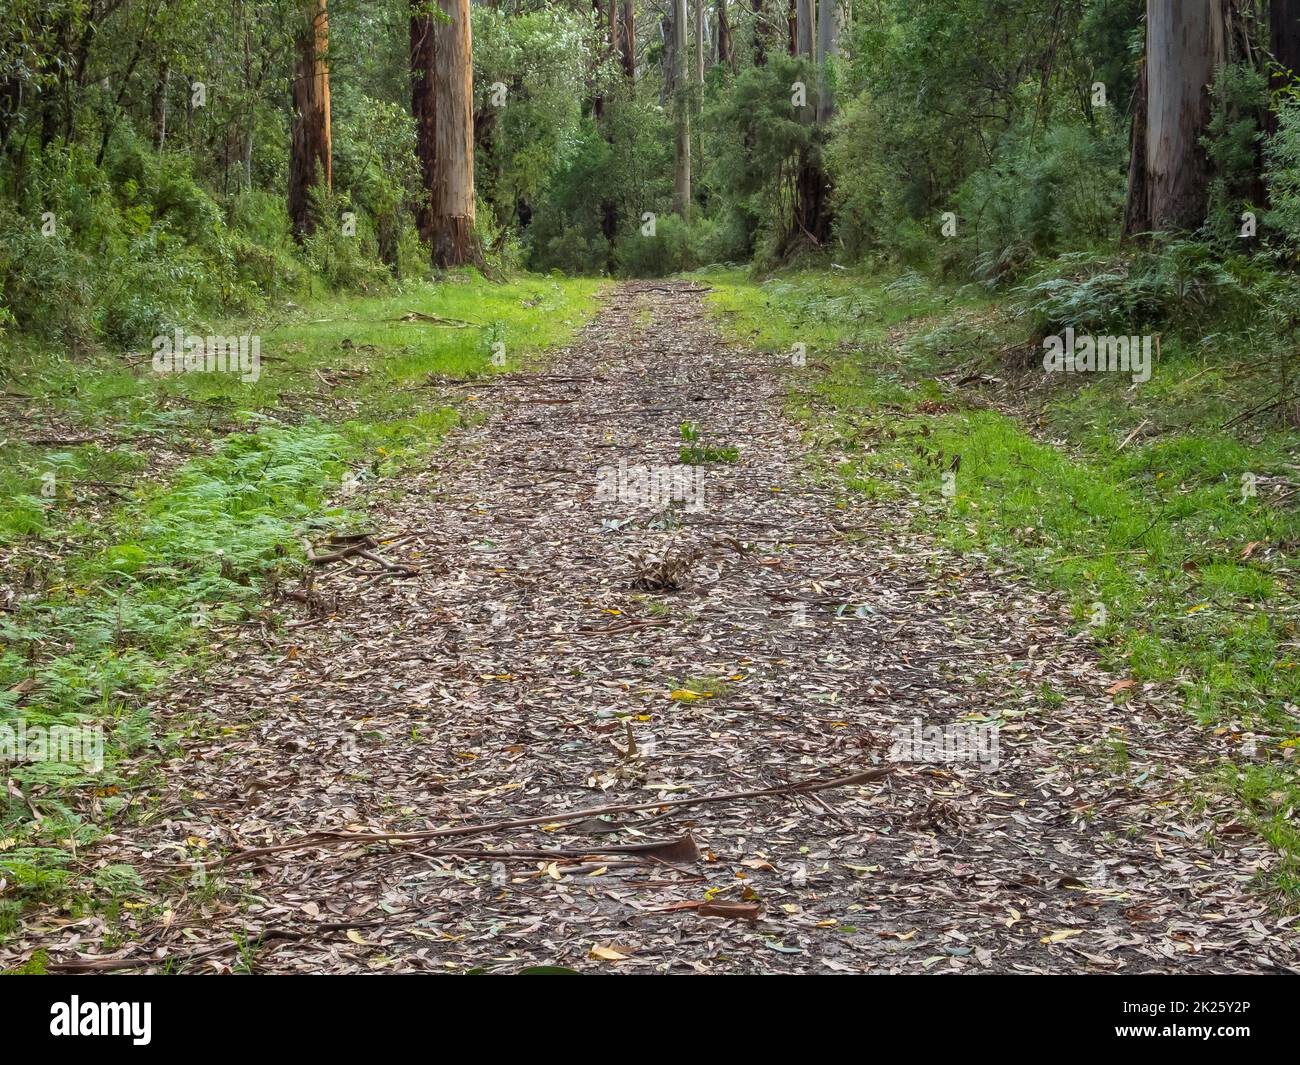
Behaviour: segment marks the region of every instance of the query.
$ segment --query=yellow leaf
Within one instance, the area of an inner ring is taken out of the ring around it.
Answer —
[[[367,941],[355,930],[348,930],[346,934],[348,939],[354,943],[361,945],[367,945]]]
[[[604,960],[618,962],[618,961],[627,960],[627,956],[610,947],[600,946],[595,946],[590,952],[592,957]]]
[[[703,693],[697,692],[687,689],[677,689],[669,693],[669,698],[678,701],[692,701],[700,699],[713,698],[713,693]]]
[[[1041,937],[1040,942],[1046,944],[1061,942],[1074,936],[1081,935],[1083,930],[1079,929],[1068,929],[1054,932],[1047,936]]]

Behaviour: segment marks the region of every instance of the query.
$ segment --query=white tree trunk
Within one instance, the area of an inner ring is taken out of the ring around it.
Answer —
[[[691,163],[689,105],[690,94],[687,73],[687,0],[674,0],[673,31],[673,89],[675,124],[675,174],[673,212],[686,218],[691,198]]]

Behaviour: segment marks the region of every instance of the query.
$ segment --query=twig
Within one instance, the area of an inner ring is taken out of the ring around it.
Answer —
[[[1133,429],[1118,447],[1117,452],[1122,451],[1141,431],[1148,423],[1148,419],[1144,418],[1137,427]]]

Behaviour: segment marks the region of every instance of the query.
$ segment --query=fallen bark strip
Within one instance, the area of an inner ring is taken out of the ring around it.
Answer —
[[[418,853],[425,857],[449,857],[478,858],[496,860],[599,859],[603,856],[614,855],[640,859],[627,864],[646,865],[656,861],[662,863],[697,861],[700,851],[690,832],[678,839],[631,845],[608,845],[583,848],[541,848],[535,849],[515,848],[493,849],[462,847],[422,847]]]
[[[772,787],[714,794],[691,798],[652,801],[638,804],[618,804],[568,811],[559,811],[515,819],[407,833],[313,833],[293,842],[242,851],[205,864],[212,867],[234,865],[275,854],[299,850],[358,843],[377,843],[457,837],[499,832],[522,827],[583,819],[614,813],[623,813],[706,805],[761,797],[800,794],[859,785],[882,779],[892,773],[893,767],[885,766],[839,778],[812,778]]]

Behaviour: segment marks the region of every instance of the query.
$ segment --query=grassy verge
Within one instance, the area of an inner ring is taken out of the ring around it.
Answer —
[[[6,430],[0,433],[0,762],[7,785],[0,795],[0,940],[15,933],[25,904],[55,897],[71,912],[113,912],[139,885],[134,869],[96,866],[78,853],[130,809],[154,778],[153,759],[123,756],[163,752],[170,742],[157,734],[145,708],[150,693],[178,668],[201,668],[205,645],[232,637],[249,622],[276,624],[266,610],[264,587],[301,566],[301,536],[354,526],[363,516],[331,500],[363,498],[339,489],[373,480],[378,487],[433,447],[467,412],[444,405],[430,386],[441,376],[466,377],[517,367],[531,355],[565,341],[592,313],[595,282],[525,277],[500,286],[461,274],[442,283],[411,285],[383,298],[335,300],[283,310],[277,322],[225,323],[218,333],[260,335],[263,361],[256,382],[234,373],[154,374],[150,353],[69,355],[10,342],[0,363]],[[102,767],[83,755],[76,761],[49,760],[32,746],[55,725],[103,737]]]
[[[805,348],[809,374],[791,395],[791,406],[847,484],[866,493],[910,493],[920,501],[919,518],[952,548],[982,552],[1071,597],[1079,633],[1088,629],[1116,678],[1176,685],[1191,712],[1241,743],[1242,755],[1207,783],[1235,791],[1246,816],[1283,856],[1273,884],[1294,904],[1300,900],[1300,779],[1293,756],[1300,741],[1300,602],[1295,555],[1300,543],[1300,514],[1287,486],[1300,461],[1294,429],[1253,419],[1224,427],[1274,388],[1247,356],[1225,357],[1226,338],[1168,335],[1151,381],[1135,386],[1127,376],[1100,374],[1047,382],[1026,324],[978,291],[946,289],[919,279],[803,273],[756,284],[737,273],[710,273],[712,306],[734,338],[773,352]]]

